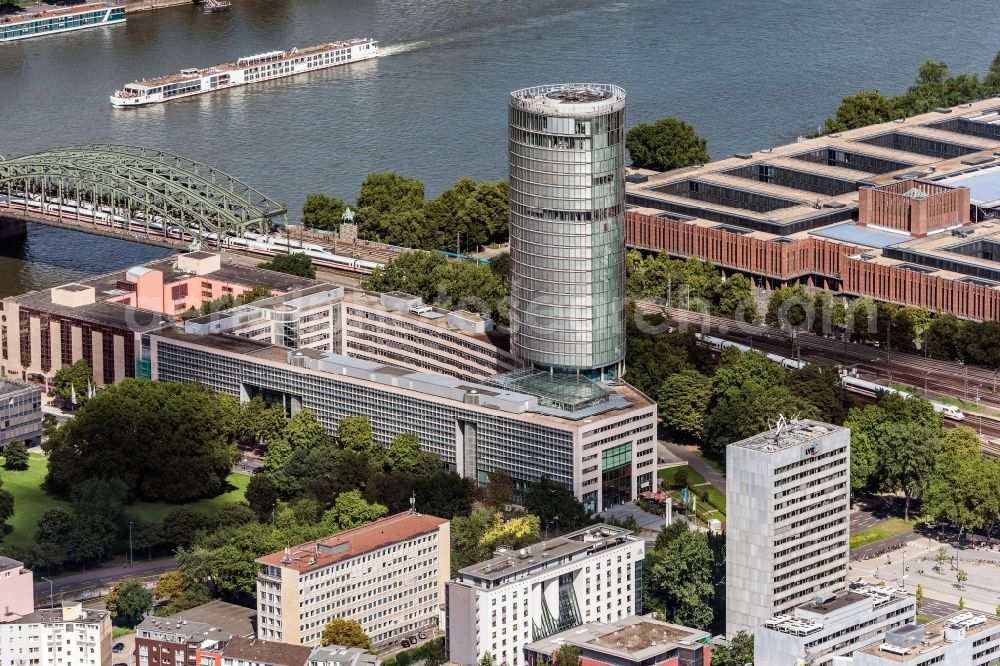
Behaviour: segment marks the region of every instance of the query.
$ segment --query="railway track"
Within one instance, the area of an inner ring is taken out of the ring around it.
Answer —
[[[887,360],[885,350],[807,333],[797,333],[794,339],[783,331],[765,326],[750,324],[641,301],[636,303],[636,310],[645,315],[661,315],[676,327],[736,341],[758,350],[856,370],[859,376],[885,384],[901,384],[912,387],[915,393],[931,398],[946,397],[966,402],[961,406],[967,418],[960,422],[944,420],[948,427],[964,425],[978,431],[984,452],[1000,458],[1000,420],[982,411],[975,411],[977,402],[980,410],[987,407],[1000,407],[1000,398],[997,372],[900,352],[890,352]]]

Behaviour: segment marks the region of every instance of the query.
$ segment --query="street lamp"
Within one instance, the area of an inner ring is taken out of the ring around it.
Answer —
[[[50,589],[50,601],[49,606],[51,609],[54,605],[54,601],[53,584],[51,580],[43,576],[40,576],[40,579],[45,581],[49,583]]]

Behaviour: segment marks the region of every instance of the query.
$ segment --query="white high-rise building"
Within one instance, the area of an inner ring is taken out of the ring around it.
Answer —
[[[525,666],[524,650],[527,645],[579,625],[594,622],[612,623],[629,616],[641,614],[641,579],[645,542],[627,530],[604,525],[597,525],[517,551],[499,552],[494,558],[462,569],[446,587],[447,624],[446,645],[450,662],[466,665],[477,664],[486,653],[491,654],[496,662],[516,666]]]
[[[727,447],[727,507],[726,631],[729,636],[740,630],[752,631],[776,616],[791,614],[797,605],[846,589],[849,563],[850,430],[811,420],[794,420]]]

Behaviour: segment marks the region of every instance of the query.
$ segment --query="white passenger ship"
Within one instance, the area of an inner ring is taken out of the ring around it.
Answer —
[[[0,42],[17,40],[108,25],[123,24],[126,20],[124,4],[121,0],[110,2],[96,2],[69,7],[51,8],[40,11],[27,11],[0,19]]]
[[[377,41],[370,39],[352,39],[344,41],[322,44],[302,49],[294,48],[287,51],[275,51],[241,58],[235,63],[221,65],[204,69],[183,69],[180,73],[132,83],[117,91],[110,98],[111,104],[117,107],[130,107],[148,105],[263,81],[276,79],[374,58],[378,55]]]

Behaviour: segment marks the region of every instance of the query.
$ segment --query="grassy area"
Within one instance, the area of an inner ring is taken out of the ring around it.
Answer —
[[[922,624],[926,624],[932,622],[934,618],[928,615],[918,613],[916,617],[917,622]]]
[[[32,542],[38,521],[46,510],[59,507],[69,508],[69,503],[53,498],[46,494],[42,487],[47,468],[47,461],[44,457],[32,455],[29,461],[29,469],[22,471],[10,471],[0,468],[0,478],[3,482],[3,488],[14,495],[14,515],[8,522],[8,526],[12,528],[11,532],[4,537],[4,544],[28,544]]]
[[[682,465],[663,469],[658,472],[659,478],[664,480],[664,484],[669,488],[675,488],[681,486],[676,481],[677,474],[682,471],[687,475],[687,485],[692,486],[706,483],[706,479],[689,465]]]
[[[32,542],[38,521],[47,509],[61,507],[69,509],[71,503],[48,496],[42,487],[47,468],[47,460],[41,456],[32,456],[27,471],[8,471],[0,468],[0,478],[3,482],[3,487],[15,496],[15,512],[8,524],[13,529],[2,541],[7,544],[26,544]],[[182,506],[210,515],[217,513],[225,503],[242,501],[249,479],[248,475],[233,473],[227,479],[230,488],[228,492],[213,498],[204,499],[185,505],[179,505],[160,502],[138,502],[128,507],[129,514],[138,519],[148,521],[162,521],[172,509]]]
[[[855,533],[850,536],[850,548],[853,549],[887,539],[905,532],[913,528],[915,520],[908,521],[898,518],[894,518],[882,522],[859,532]]]
[[[135,633],[135,629],[126,627],[113,627],[112,635],[112,639],[117,639],[123,636]]]

